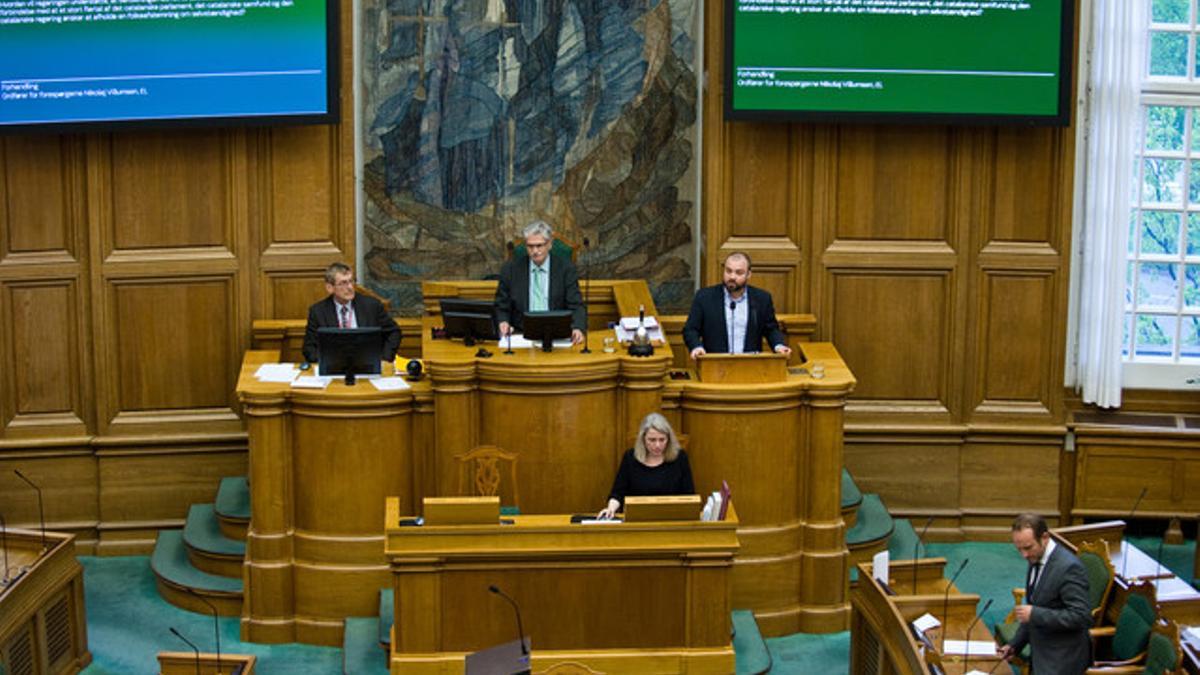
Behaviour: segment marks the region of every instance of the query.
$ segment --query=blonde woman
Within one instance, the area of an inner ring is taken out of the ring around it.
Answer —
[[[646,496],[694,494],[695,490],[690,466],[686,452],[680,447],[676,434],[665,417],[658,413],[650,413],[642,421],[635,445],[624,454],[612,487],[607,505],[597,516],[601,519],[610,519],[623,508],[625,496]]]

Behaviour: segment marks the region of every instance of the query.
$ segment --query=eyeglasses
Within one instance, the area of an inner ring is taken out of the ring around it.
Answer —
[[[346,287],[352,287],[355,282],[353,278],[339,280],[332,284],[335,287],[343,288]]]

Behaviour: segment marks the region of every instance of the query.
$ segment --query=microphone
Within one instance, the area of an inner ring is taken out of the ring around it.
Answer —
[[[218,675],[222,672],[221,665],[220,632],[218,612],[215,606],[207,599],[202,596],[190,587],[184,586],[183,589],[189,594],[199,600],[209,608],[213,615],[216,661],[216,671]]]
[[[975,616],[968,626],[966,633],[966,654],[964,655],[963,668],[964,673],[970,672],[967,665],[969,661],[970,653],[970,639],[971,631],[976,624],[983,616],[993,603],[993,599],[989,599],[982,608]]]
[[[916,564],[920,556],[920,549],[922,545],[924,536],[934,520],[934,516],[930,515],[917,538],[917,541],[914,546],[912,593],[916,596],[917,590],[918,565]]]
[[[942,620],[943,624],[942,629],[942,639],[941,650],[944,654],[944,646],[948,625],[948,599],[951,589],[954,587],[954,583],[969,562],[969,558],[964,558],[947,585],[944,595]]]
[[[194,644],[173,627],[169,627],[169,631],[174,635],[191,647],[195,655],[195,671],[197,675],[201,674],[200,655],[199,650],[195,644]]]
[[[584,264],[584,280],[585,284],[583,301],[586,315],[587,302],[590,286],[590,264]],[[585,345],[580,353],[588,354],[592,353],[589,347],[590,343],[590,327],[585,324],[585,328],[584,332],[585,340]],[[590,242],[588,237],[583,237],[584,256],[590,258],[587,254],[590,249]]]
[[[729,305],[729,309],[732,311],[736,311],[736,302],[734,301],[730,301]]]
[[[41,527],[41,531],[42,551],[45,552],[48,548],[46,537],[46,531],[44,514],[42,493],[39,487],[17,469],[13,469],[14,473],[23,481],[35,490],[37,494],[38,502],[39,515]]]
[[[6,522],[2,514],[0,514],[0,545],[4,550],[4,564],[3,577],[0,581],[0,587],[7,588],[9,581],[9,563],[7,537],[7,531]]]
[[[1144,486],[1141,491],[1138,497],[1135,501],[1132,509],[1126,519],[1127,523],[1132,520],[1134,514],[1148,490],[1148,486]],[[1122,565],[1121,578],[1127,578],[1126,572],[1129,557],[1126,550],[1122,549]]]
[[[498,595],[506,600],[513,607],[517,621],[518,635],[522,655],[528,659],[529,653],[525,644],[525,640],[519,607],[515,600],[505,593],[495,585],[489,585],[488,590],[493,593]]]

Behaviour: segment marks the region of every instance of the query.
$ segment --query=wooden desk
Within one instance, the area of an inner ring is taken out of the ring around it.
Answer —
[[[940,646],[942,637],[940,631],[944,629],[949,639],[966,640],[968,627],[972,641],[995,641],[984,621],[974,622],[979,595],[961,593],[943,578],[945,559],[929,558],[918,561],[901,561],[890,565],[889,585],[898,595],[889,595],[872,575],[872,564],[858,564],[858,583],[852,593],[850,672],[862,675],[897,673],[901,675],[928,674],[932,672],[910,627],[912,621],[926,613],[935,615],[944,624],[930,634],[932,645]],[[965,664],[961,656],[941,656],[942,666],[947,675],[962,673],[976,669],[986,672],[999,662],[999,657],[972,657]],[[913,565],[917,566],[918,594],[904,593],[905,589],[912,589]]]
[[[251,488],[251,522],[247,533],[241,630],[243,640],[258,642],[299,642],[340,645],[345,616],[369,616],[376,612],[379,591],[389,580],[378,507],[388,495],[401,495],[407,509],[415,508],[412,443],[414,409],[423,384],[408,391],[381,392],[364,379],[352,388],[335,379],[325,390],[293,388],[288,384],[258,382],[253,375],[260,364],[278,360],[278,352],[252,351],[246,353],[237,387],[249,436],[249,480]]]
[[[512,607],[487,590],[492,583],[513,597],[521,608],[525,629],[531,641],[535,671],[569,660],[603,672],[639,673],[660,672],[733,673],[734,655],[730,639],[730,574],[738,547],[736,513],[731,509],[728,521],[584,525],[572,525],[566,515],[516,516],[513,525],[400,527],[401,501],[391,497],[386,504],[386,552],[390,561],[395,600],[391,661],[392,673],[461,673],[464,654],[517,638]]]
[[[88,648],[82,568],[75,558],[74,535],[51,532],[44,533],[49,550],[42,552],[42,532],[9,528],[6,534],[9,571],[8,584],[0,587],[0,672],[15,673],[21,672],[62,674],[79,672],[93,660]],[[22,666],[13,655],[24,652],[29,660]],[[0,567],[4,560],[4,550],[0,548]]]

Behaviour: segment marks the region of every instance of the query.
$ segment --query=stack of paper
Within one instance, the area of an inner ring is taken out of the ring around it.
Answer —
[[[285,383],[290,382],[298,376],[299,372],[294,363],[267,363],[260,366],[255,373],[255,377],[262,382],[270,382]]]
[[[615,328],[616,337],[618,341],[623,343],[632,341],[635,333],[639,324],[639,317],[622,317],[620,321]],[[654,316],[647,316],[645,319],[645,325],[650,341],[663,341],[663,335],[661,327]]]

